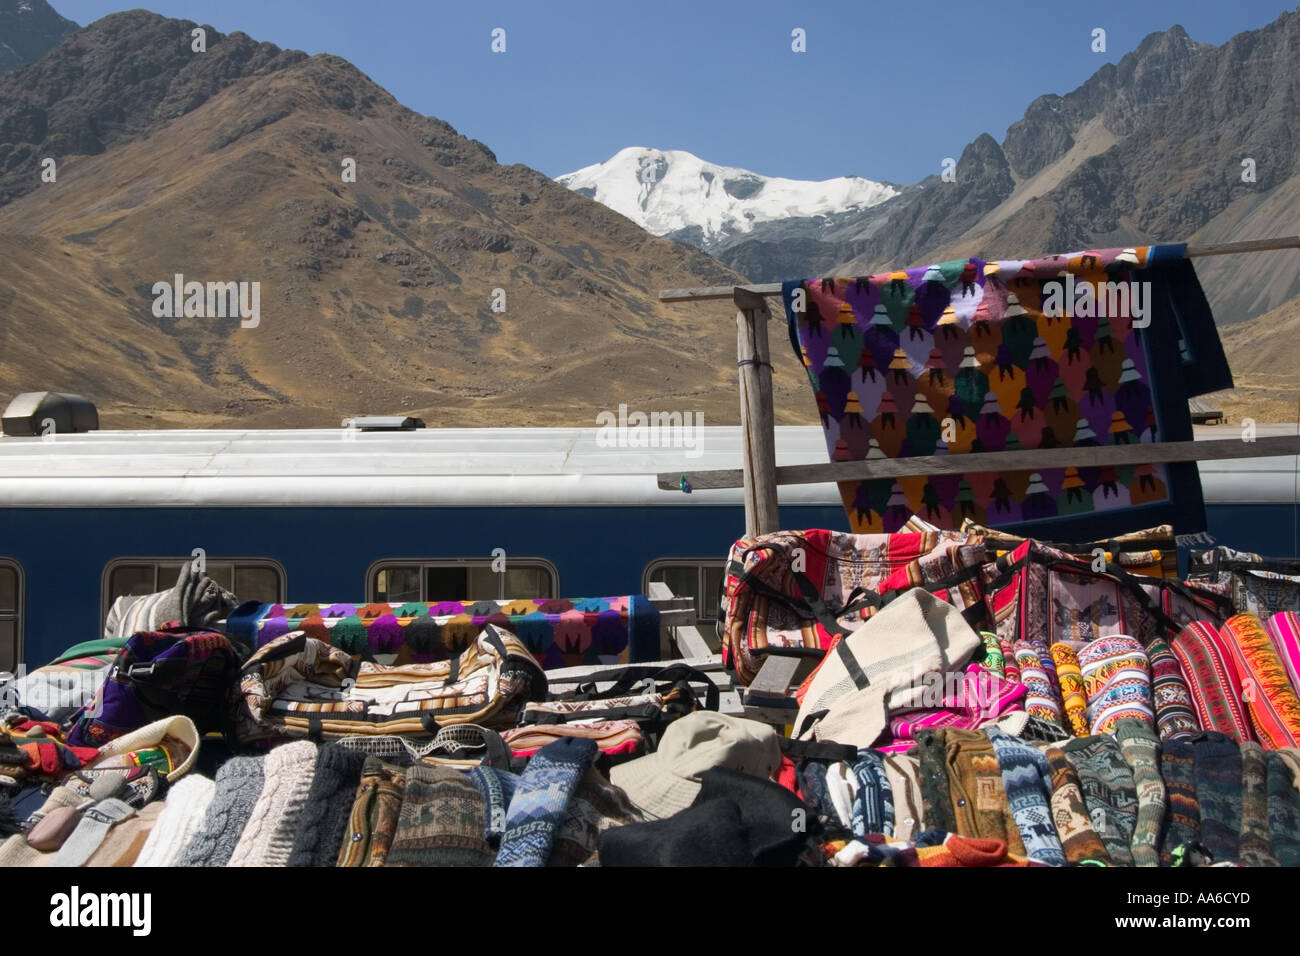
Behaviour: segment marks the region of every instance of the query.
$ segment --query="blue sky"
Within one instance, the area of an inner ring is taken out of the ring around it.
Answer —
[[[1107,62],[1116,62],[1148,34],[1181,23],[1195,40],[1220,44],[1236,33],[1261,27],[1292,6],[1277,0],[995,0],[911,3],[751,0],[532,0],[528,2],[406,0],[153,0],[148,9],[309,52],[343,55],[413,110],[437,116],[492,148],[502,163],[522,162],[553,176],[602,160],[628,145],[686,149],[711,161],[793,178],[820,179],[849,174],[909,184],[940,170],[940,163],[984,131],[999,139],[1038,94],[1069,92]],[[113,0],[50,0],[59,12],[83,25],[126,6]],[[491,52],[491,30],[506,30],[506,53]],[[794,28],[806,30],[807,53],[791,51]],[[1106,30],[1106,53],[1091,51],[1093,29]]]

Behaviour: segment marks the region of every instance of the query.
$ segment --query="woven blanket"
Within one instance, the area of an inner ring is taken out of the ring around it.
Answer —
[[[1239,743],[1255,739],[1248,719],[1241,705],[1242,687],[1230,652],[1222,644],[1219,633],[1214,627],[1203,622],[1194,622],[1183,629],[1173,640],[1171,646],[1191,695],[1201,728],[1222,733]]]
[[[1258,740],[1266,750],[1300,746],[1300,701],[1268,634],[1254,614],[1246,613],[1231,617],[1221,630],[1220,636],[1232,655],[1234,664],[1242,680],[1243,702]]]
[[[1265,626],[1277,653],[1287,671],[1293,687],[1300,693],[1300,616],[1290,610],[1272,615]]]
[[[227,621],[227,633],[242,637],[259,648],[283,634],[299,631],[351,653],[397,654],[396,663],[426,663],[444,660],[469,646],[487,623],[515,633],[544,668],[590,665],[611,665],[659,659],[659,613],[644,595],[597,598],[460,601],[356,604],[344,603],[272,605],[249,602],[239,606]]]
[[[809,375],[832,461],[1192,439],[1186,398],[1232,384],[1210,310],[1181,245],[1080,252],[1034,260],[986,262],[975,257],[859,278],[807,279],[782,284],[792,346]],[[1167,522],[1181,533],[1204,530],[1204,508],[1195,464],[1139,465],[887,478],[840,483],[842,499],[854,532],[893,532],[915,514],[941,528],[956,528],[966,519],[994,527],[1017,526],[1039,537],[1079,541]]]

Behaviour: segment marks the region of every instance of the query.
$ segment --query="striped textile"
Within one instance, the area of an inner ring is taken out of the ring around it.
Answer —
[[[1272,615],[1265,626],[1279,657],[1286,669],[1294,689],[1300,694],[1300,615],[1292,611],[1284,611]]]
[[[1089,735],[1089,725],[1087,717],[1087,695],[1077,655],[1073,647],[1063,642],[1056,642],[1048,650],[1056,666],[1063,707],[1070,729],[1074,736],[1085,737]]]
[[[999,636],[998,640],[1003,659],[1004,676],[1007,680],[1019,682],[1023,679],[1017,663],[1013,646],[1009,640]]]
[[[1036,646],[1027,641],[1017,641],[1013,649],[1021,683],[1026,687],[1025,709],[1030,715],[1064,728],[1065,724],[1061,700],[1055,694],[1040,652]]]
[[[1092,734],[1113,734],[1118,721],[1125,717],[1141,720],[1154,730],[1155,720],[1148,659],[1142,645],[1134,638],[1123,635],[1112,635],[1089,642],[1077,655],[1088,699],[1088,716]]]
[[[890,731],[895,740],[914,740],[919,730],[952,727],[963,729],[974,729],[1004,714],[1020,709],[1026,693],[1025,685],[1008,681],[978,665],[970,664],[952,693],[945,693],[937,709],[912,711],[893,717],[890,721]]]
[[[1183,677],[1179,662],[1166,640],[1161,636],[1149,643],[1146,649],[1151,667],[1153,701],[1155,710],[1157,730],[1162,741],[1191,736],[1202,729],[1191,693]]]
[[[980,635],[985,647],[985,655],[983,665],[986,669],[1000,677],[1005,677],[1005,660],[998,637],[995,633],[981,630]]]
[[[1300,746],[1300,701],[1268,634],[1254,614],[1246,613],[1231,617],[1220,631],[1222,642],[1227,646],[1242,681],[1243,700],[1257,739],[1265,748],[1271,750]]]
[[[1255,739],[1250,723],[1241,705],[1241,684],[1228,652],[1222,648],[1218,630],[1205,622],[1193,622],[1185,627],[1173,640],[1171,647],[1192,697],[1199,722],[1204,730],[1222,733],[1238,743]]]

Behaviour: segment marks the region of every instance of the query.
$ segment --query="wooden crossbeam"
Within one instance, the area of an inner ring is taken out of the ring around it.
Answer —
[[[1246,459],[1300,455],[1300,436],[1263,437],[1252,441],[1225,439],[1155,443],[1142,443],[958,454],[907,458],[886,458],[775,467],[775,485],[789,485],[931,475],[1130,465],[1191,461]],[[684,473],[694,490],[737,488],[745,485],[741,468]],[[682,472],[657,474],[659,489],[678,490]]]
[[[1292,249],[1300,248],[1300,236],[1294,236],[1223,243],[1204,243],[1188,244],[1184,258],[1196,258],[1219,255]],[[661,290],[659,297],[661,301],[702,301],[724,299],[732,299],[737,289],[756,296],[775,296],[781,293],[781,283],[764,283],[739,286],[726,286]]]

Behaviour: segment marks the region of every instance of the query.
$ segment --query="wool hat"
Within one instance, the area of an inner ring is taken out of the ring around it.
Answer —
[[[696,711],[671,723],[664,732],[656,752],[613,767],[610,775],[612,782],[626,792],[633,803],[651,818],[665,818],[686,809],[700,792],[702,774],[711,768],[721,766],[762,778],[771,778],[782,762],[777,732],[766,724],[709,711]]]
[[[188,775],[171,786],[167,794],[163,810],[133,866],[173,866],[200,826],[215,794],[216,787],[213,780],[196,773]]]
[[[923,590],[915,589],[903,593],[829,651],[810,681],[796,720],[796,732],[800,737],[834,741],[863,749],[872,746],[889,725],[889,713],[923,706],[927,675],[941,675],[963,668],[983,642],[956,607]]]
[[[347,831],[348,817],[354,802],[366,755],[334,742],[319,746],[308,796],[293,831],[292,848],[287,862],[288,866],[333,867]]]
[[[315,767],[317,746],[312,741],[302,740],[283,744],[273,749],[265,758],[263,787],[228,865],[234,867],[286,866],[292,849],[294,829],[309,795]]]
[[[383,865],[390,866],[490,866],[494,856],[493,848],[486,842],[484,821],[485,805],[479,790],[464,772],[454,769],[415,764],[406,771],[401,806],[395,831]]]
[[[649,867],[672,866],[713,867],[749,867],[754,865],[740,808],[734,800],[722,798],[709,800],[687,808],[667,818],[607,830],[599,837],[599,860],[602,867]]]
[[[1088,812],[1113,864],[1123,866],[1133,866],[1132,840],[1137,821],[1138,801],[1135,781],[1115,739],[1107,734],[1084,738],[1073,738],[1060,748],[1077,773]]]
[[[1165,814],[1167,795],[1159,764],[1160,741],[1155,732],[1145,721],[1126,717],[1117,721],[1114,732],[1124,758],[1133,773],[1138,802],[1137,816],[1131,846],[1135,866],[1158,866],[1161,830]]]
[[[1053,822],[1067,862],[1076,864],[1086,862],[1109,864],[1109,857],[1093,826],[1077,774],[1059,746],[1051,745],[1043,751],[1051,772],[1052,790],[1050,801]]]
[[[1200,843],[1200,814],[1194,775],[1194,752],[1188,738],[1181,736],[1164,742],[1160,759],[1161,776],[1166,788],[1167,800],[1160,854],[1162,866],[1172,865],[1174,851],[1183,846],[1193,846]]]
[[[1191,738],[1194,762],[1194,775],[1201,825],[1201,842],[1216,863],[1235,862],[1239,859],[1240,836],[1242,817],[1242,760],[1238,743],[1223,733],[1206,731]]]

